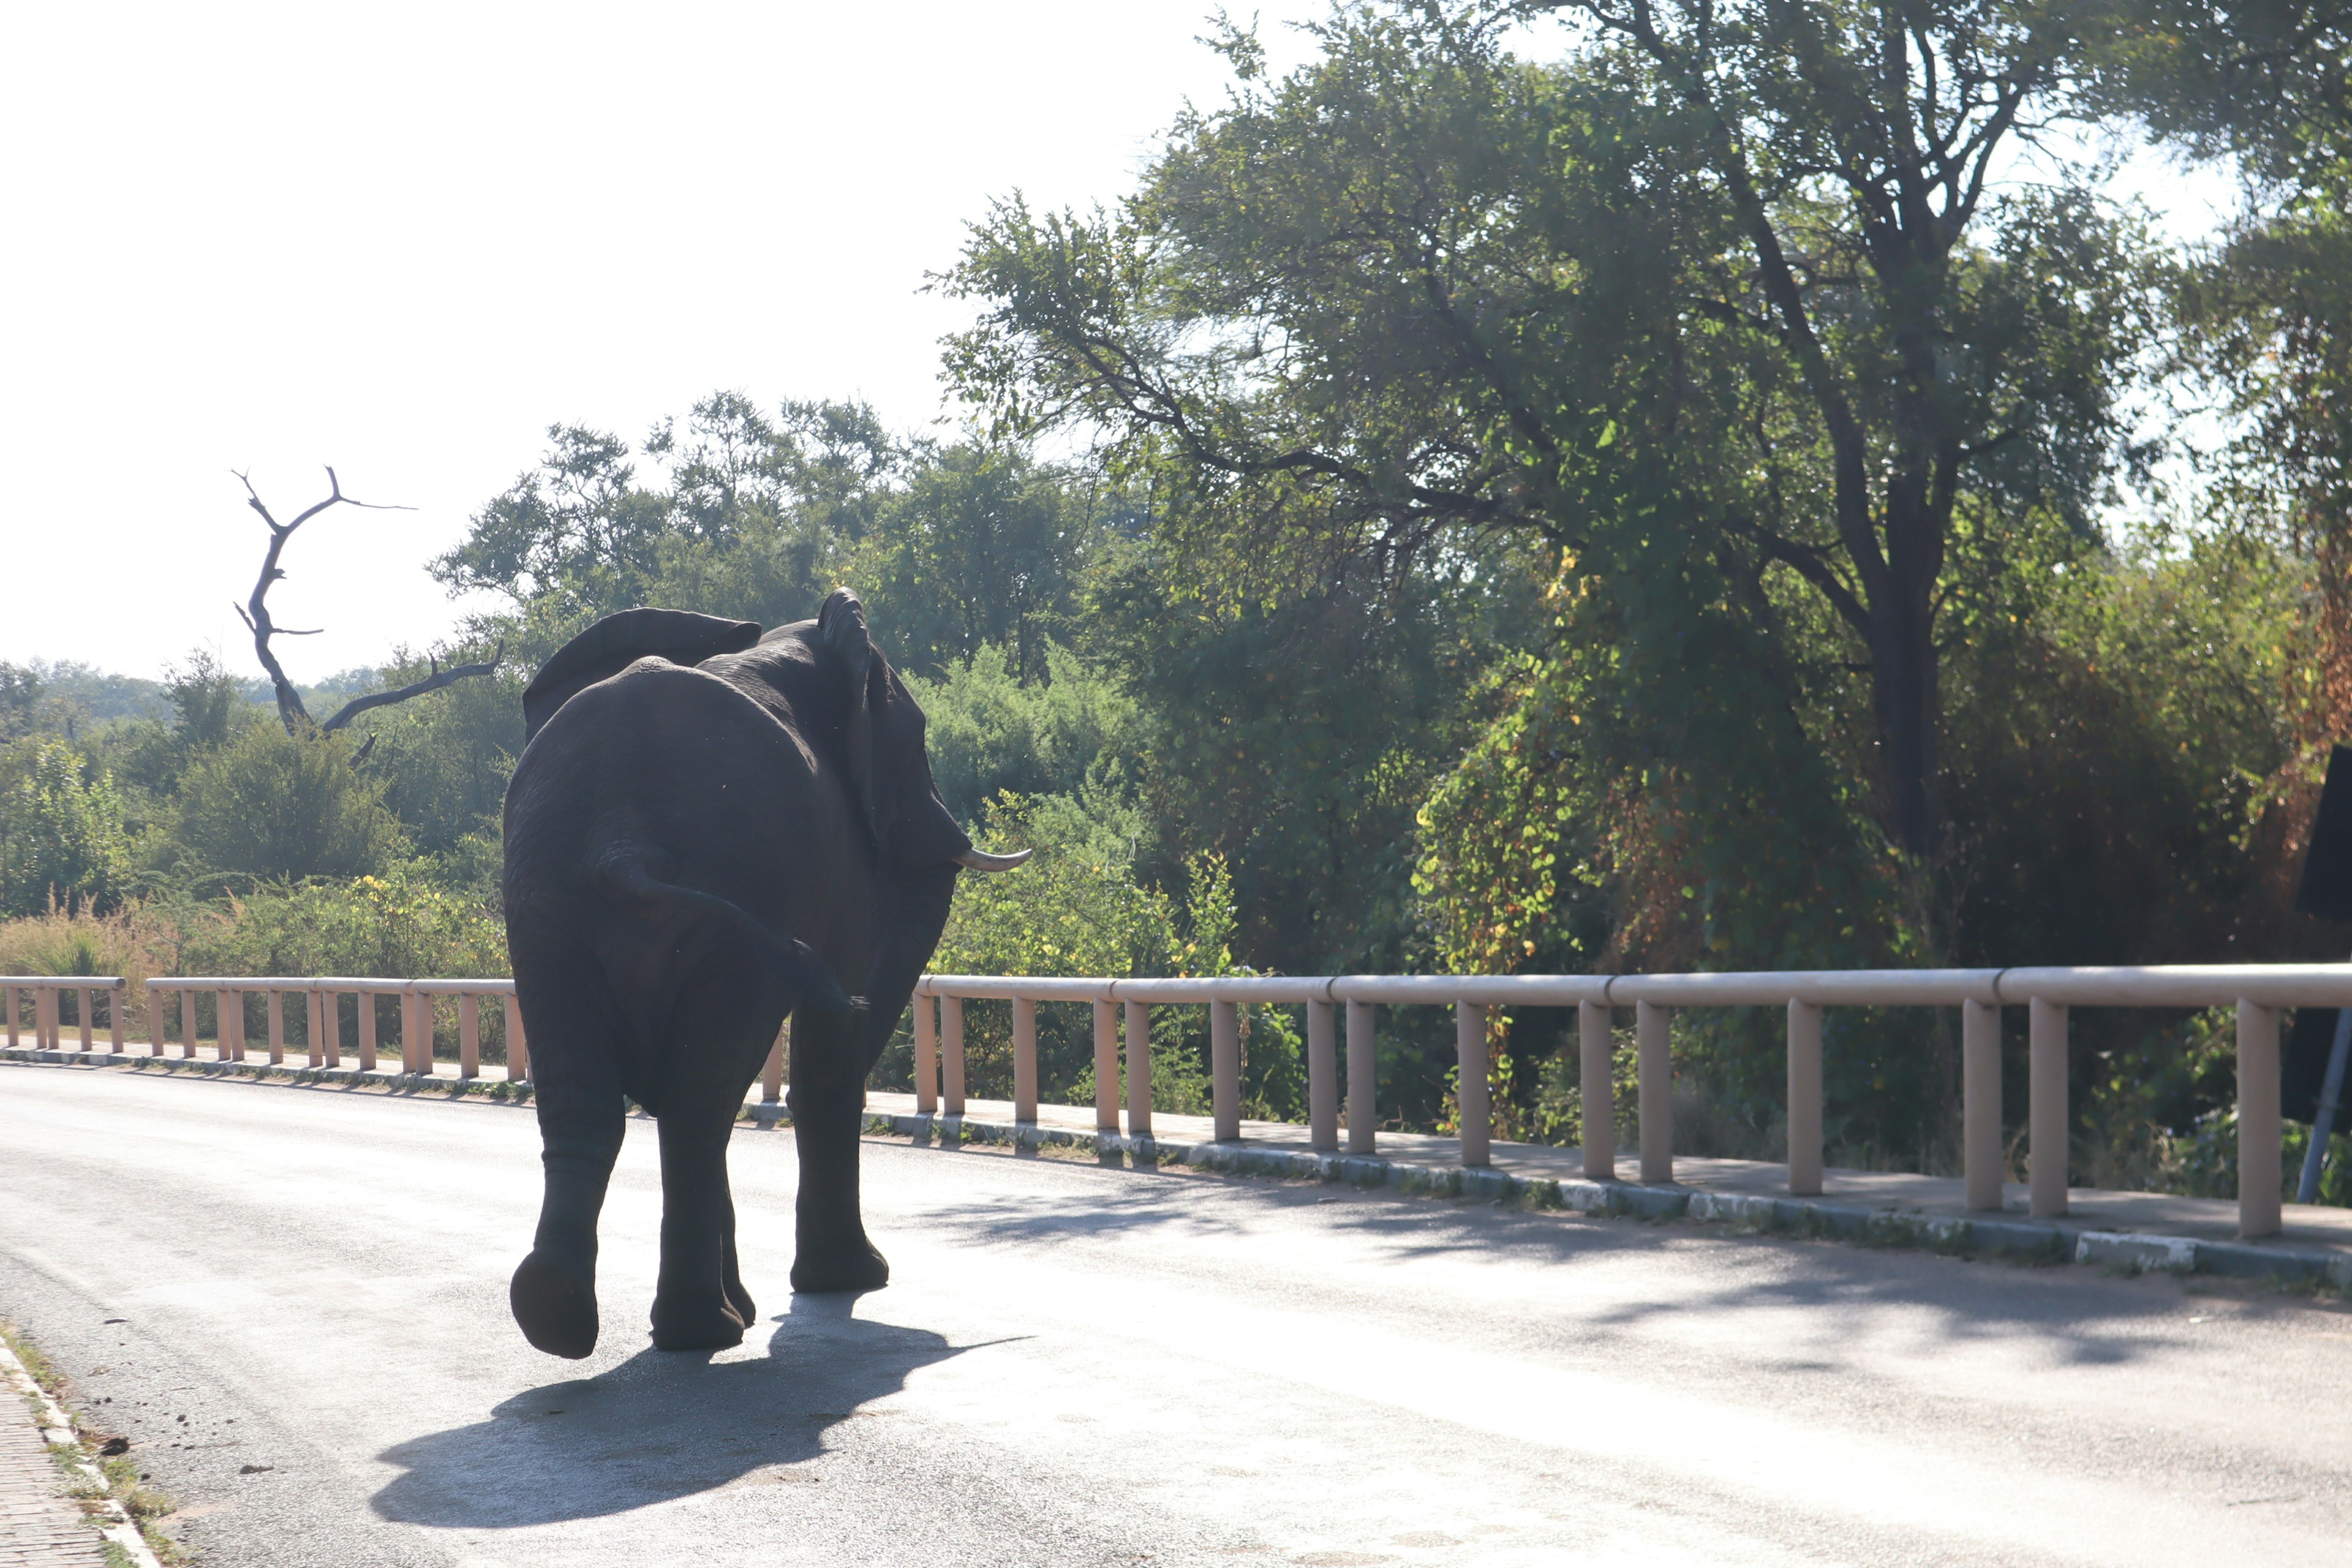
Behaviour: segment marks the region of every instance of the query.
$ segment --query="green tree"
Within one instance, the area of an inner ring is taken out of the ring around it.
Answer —
[[[18,743],[31,749],[17,775],[0,798],[0,901],[10,914],[36,913],[53,900],[108,905],[128,893],[132,861],[122,805],[110,775],[92,770],[84,757],[62,739],[42,739]]]
[[[178,837],[198,878],[214,882],[252,879],[348,878],[379,872],[405,855],[406,842],[401,823],[384,805],[385,781],[367,777],[352,767],[352,748],[341,735],[290,734],[275,725],[248,724],[187,770],[179,796]]]

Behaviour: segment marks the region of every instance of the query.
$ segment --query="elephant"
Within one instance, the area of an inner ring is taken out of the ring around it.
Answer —
[[[857,1178],[866,1080],[942,934],[959,871],[1007,871],[1028,856],[982,853],[940,800],[929,767],[923,712],[875,644],[859,598],[838,588],[814,619],[777,627],[663,608],[635,608],[601,619],[550,658],[523,694],[526,740],[505,795],[504,907],[518,999],[529,1035],[545,1188],[532,1247],[511,1278],[509,1305],[526,1338],[542,1352],[576,1359],[591,1354],[600,1331],[595,1290],[598,1217],[625,1128],[625,1097],[657,1121],[663,1204],[652,1342],[665,1351],[733,1347],[758,1316],[739,1271],[726,1160],[730,1131],[786,1016],[792,1017],[789,1096],[800,1170],[792,1285],[795,1292],[856,1291],[885,1286],[889,1268],[864,1230]]]

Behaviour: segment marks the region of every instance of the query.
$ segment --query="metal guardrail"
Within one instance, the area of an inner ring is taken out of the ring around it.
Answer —
[[[339,1068],[343,1064],[340,1028],[331,1022],[337,994],[399,996],[397,1043],[403,1071],[425,1075],[434,1071],[434,1013],[438,998],[457,998],[459,1077],[477,1078],[480,1064],[480,998],[493,995],[502,1002],[509,1081],[523,1081],[530,1075],[528,1045],[510,978],[415,979],[374,977],[248,977],[164,976],[146,982],[147,1056],[168,1055],[171,1001],[177,998],[181,1058],[194,1058],[198,1039],[197,995],[210,992],[216,998],[215,1035],[219,1061],[242,1063],[260,1043],[247,1038],[244,996],[257,992],[266,996],[266,1047],[270,1064],[282,1064],[287,1051],[285,998],[303,997],[306,1012],[303,1047],[310,1067]],[[122,977],[0,977],[0,1011],[5,1011],[9,1045],[18,1043],[21,990],[33,993],[34,1031],[42,1048],[59,1049],[62,997],[78,992],[80,1047],[93,1049],[93,993],[106,994],[110,1054],[127,1052],[127,987]],[[375,1007],[357,1006],[356,1058],[362,1071],[378,1071],[381,1050]]]
[[[1450,1005],[1455,1012],[1463,1163],[1485,1166],[1492,1157],[1486,1010],[1496,1007],[1576,1007],[1585,1109],[1584,1170],[1592,1180],[1615,1178],[1611,1028],[1616,1008],[1635,1014],[1639,1165],[1644,1182],[1674,1179],[1671,1016],[1679,1007],[1768,1005],[1786,1008],[1790,1192],[1818,1195],[1822,1184],[1822,1008],[1832,1006],[1954,1006],[1961,1012],[1964,1190],[1970,1208],[1997,1209],[2002,1205],[2000,1007],[2028,1008],[2028,1163],[2031,1213],[2052,1217],[2067,1212],[2068,1008],[2077,1006],[2236,1009],[2241,1235],[2276,1236],[2284,1217],[2278,1010],[2291,1005],[2352,1006],[2352,963],[1595,975],[1096,978],[924,975],[916,987],[914,1052],[918,1111],[962,1115],[965,1100],[963,1003],[996,999],[1012,1004],[1015,1120],[1037,1115],[1036,1006],[1084,1003],[1092,1008],[1097,1128],[1118,1133],[1123,1036],[1128,1135],[1151,1133],[1150,1007],[1202,1005],[1209,1008],[1213,1136],[1240,1138],[1239,1006],[1297,1004],[1306,1008],[1310,1143],[1319,1151],[1340,1147],[1339,1035],[1344,1016],[1347,1148],[1355,1154],[1376,1152],[1376,1007]],[[478,1072],[478,999],[502,999],[512,1079],[528,1075],[528,1046],[510,979],[161,977],[147,983],[151,1055],[165,1055],[165,1004],[179,997],[183,1056],[194,1055],[194,995],[215,993],[218,1018],[236,1021],[221,1059],[245,1060],[244,994],[267,994],[269,1060],[284,1058],[283,997],[306,997],[310,1065],[340,1066],[340,1043],[324,1020],[336,994],[401,995],[400,1050],[405,1070],[430,1073],[435,999],[458,999],[460,1076]],[[97,993],[106,994],[110,1051],[125,1051],[126,988],[121,976],[0,977],[10,1045],[18,1041],[20,991],[33,993],[34,1027],[45,1047],[58,1048],[62,997],[76,994],[81,1046],[91,1048]],[[378,1048],[373,1007],[359,1007],[359,1065],[374,1071]],[[763,1072],[768,1099],[777,1098],[783,1064],[779,1047]]]
[[[964,1099],[962,1004],[969,999],[1013,1003],[1015,1120],[1035,1119],[1035,1006],[1043,1002],[1092,1005],[1098,1129],[1118,1132],[1120,1026],[1127,1045],[1127,1133],[1150,1133],[1150,1005],[1205,1004],[1210,1008],[1213,1122],[1217,1140],[1240,1137],[1239,1005],[1299,1004],[1307,1008],[1310,1145],[1336,1152],[1339,1131],[1335,1016],[1344,1007],[1349,1152],[1376,1152],[1374,1010],[1379,1005],[1453,1005],[1456,1014],[1457,1087],[1464,1165],[1489,1163],[1491,1131],[1485,1010],[1494,1007],[1577,1007],[1589,1179],[1615,1178],[1611,1027],[1615,1008],[1635,1013],[1639,1164],[1643,1182],[1674,1180],[1671,1013],[1679,1007],[1771,1005],[1787,1009],[1788,1186],[1792,1195],[1820,1194],[1822,1182],[1822,1008],[1829,1006],[1956,1006],[1961,1011],[1964,1192],[1969,1208],[2002,1207],[2000,1007],[2029,1009],[2028,1123],[2029,1210],[2038,1216],[2067,1212],[2068,1009],[2073,1006],[2234,1007],[2237,1013],[2240,1234],[2252,1238],[2279,1234],[2284,1217],[2278,1010],[2288,1005],[2352,1006],[2352,963],[1747,973],[1592,976],[1356,976],[1165,979],[1038,979],[930,974],[919,983],[914,1032],[918,1110],[961,1114]]]

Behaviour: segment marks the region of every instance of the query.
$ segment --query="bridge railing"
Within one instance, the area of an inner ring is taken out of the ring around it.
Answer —
[[[105,997],[109,1048],[117,1052],[123,1048],[125,1024],[125,983],[122,976],[0,976],[0,1011],[5,1011],[7,1042],[12,1047],[19,1045],[21,1032],[28,1027],[39,1048],[58,1050],[65,1026],[63,1014],[67,1002],[74,1002],[79,1049],[93,1049],[97,998]]]
[[[1339,1151],[1339,1024],[1344,1020],[1348,1152],[1376,1152],[1376,1007],[1450,1005],[1455,1015],[1462,1163],[1489,1163],[1491,1130],[1486,1016],[1488,1008],[1577,1008],[1588,1177],[1616,1178],[1611,1061],[1612,1014],[1630,1006],[1636,1021],[1639,1173],[1645,1183],[1674,1180],[1671,1016],[1677,1008],[1769,1005],[1787,1010],[1788,1190],[1794,1195],[1819,1194],[1822,1185],[1822,1009],[1832,1006],[1958,1007],[1961,1021],[1964,1193],[1969,1208],[2000,1209],[2003,1193],[2001,1007],[2029,1010],[2027,1144],[2030,1212],[2053,1217],[2067,1212],[2069,1008],[2082,1006],[2236,1009],[2240,1234],[2252,1238],[2279,1233],[2283,1217],[2279,1011],[2285,1006],[2352,1006],[2352,963],[1697,973],[1603,976],[1357,976],[1204,979],[1055,979],[932,974],[918,983],[913,1032],[917,1110],[961,1115],[965,1098],[962,1004],[971,999],[1012,1003],[1015,1121],[1036,1119],[1036,1006],[1082,1003],[1092,1006],[1097,1127],[1118,1133],[1122,1024],[1126,1051],[1126,1132],[1145,1137],[1151,1131],[1150,1007],[1205,1004],[1210,1016],[1213,1131],[1220,1142],[1241,1138],[1238,1006],[1283,1003],[1306,1008],[1310,1146]]]
[[[340,1068],[344,1064],[336,997],[400,997],[394,1041],[404,1072],[433,1073],[436,1010],[444,998],[456,999],[458,1075],[465,1079],[479,1076],[482,1037],[481,1005],[492,998],[502,1007],[508,1079],[519,1082],[529,1079],[528,1043],[510,978],[281,977],[161,976],[146,982],[146,1056],[168,1056],[175,1010],[180,1058],[194,1058],[200,1041],[199,994],[214,994],[215,1058],[223,1062],[242,1062],[262,1049],[271,1064],[283,1064],[288,1048],[286,1013],[289,997],[306,1011],[303,1040],[297,1045],[311,1067]],[[107,1053],[129,1053],[129,986],[122,976],[0,977],[0,1007],[7,1016],[8,1044],[18,1045],[25,993],[30,993],[32,1031],[40,1048],[61,1049],[63,999],[77,996],[79,1047],[92,1051],[96,996],[106,997]],[[375,1006],[363,1003],[356,1006],[356,1059],[361,1071],[378,1071],[383,1051]],[[257,993],[266,997],[263,1039],[249,1037],[245,997]]]

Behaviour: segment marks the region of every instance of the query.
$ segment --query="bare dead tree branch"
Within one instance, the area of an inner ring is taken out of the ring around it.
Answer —
[[[252,636],[256,655],[272,683],[279,715],[289,734],[315,727],[313,719],[269,645],[276,636],[320,636],[324,628],[287,628],[275,625],[265,600],[272,584],[289,575],[279,563],[286,542],[300,526],[338,503],[370,510],[415,510],[404,506],[364,502],[342,494],[334,468],[327,467],[330,495],[302,510],[288,522],[280,523],[259,496],[246,472],[236,472],[247,491],[249,506],[268,525],[271,538],[252,593],[245,605],[234,607]],[[316,730],[322,733],[339,731],[364,711],[403,702],[471,677],[492,673],[499,668],[504,650],[501,643],[488,661],[441,668],[436,657],[432,661],[433,672],[426,679],[390,691],[354,698]],[[373,744],[373,739],[353,760],[362,759]]]
[[[488,660],[441,669],[436,658],[431,660],[432,673],[424,679],[393,690],[364,695],[351,700],[320,727],[323,733],[341,730],[362,713],[379,707],[393,705],[444,688],[468,678],[494,673],[502,661],[503,645],[501,641]]]

